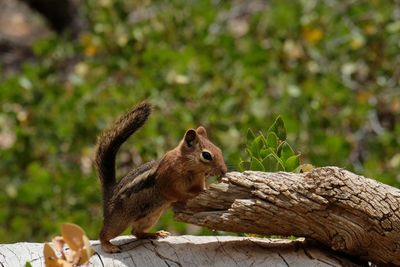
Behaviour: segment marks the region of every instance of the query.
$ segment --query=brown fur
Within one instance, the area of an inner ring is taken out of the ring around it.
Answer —
[[[96,164],[103,189],[104,215],[103,227],[100,234],[100,239],[103,250],[111,253],[120,251],[120,247],[110,243],[110,239],[114,238],[124,231],[128,226],[132,226],[132,233],[138,238],[153,238],[166,236],[168,232],[147,233],[147,230],[157,222],[163,211],[176,201],[185,201],[194,197],[206,189],[206,178],[213,175],[220,176],[226,173],[227,169],[225,165],[221,150],[208,139],[206,129],[200,126],[196,130],[189,129],[177,147],[167,152],[160,160],[147,163],[132,171],[117,184],[115,177],[115,157],[119,148],[126,139],[144,124],[151,111],[151,107],[148,103],[143,102],[123,116],[99,138],[96,156]],[[204,149],[212,155],[212,161],[201,160],[201,154]]]

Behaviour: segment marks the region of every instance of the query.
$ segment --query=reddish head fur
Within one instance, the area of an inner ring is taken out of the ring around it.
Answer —
[[[157,172],[157,185],[161,193],[168,199],[175,201],[183,201],[194,197],[206,189],[206,178],[210,176],[221,176],[227,172],[227,168],[225,164],[221,150],[208,139],[207,133],[204,127],[200,126],[196,130],[192,129],[187,130],[184,137],[176,148],[167,152],[160,162]]]

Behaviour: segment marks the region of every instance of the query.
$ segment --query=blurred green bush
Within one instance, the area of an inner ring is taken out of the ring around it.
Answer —
[[[90,26],[75,42],[57,35],[38,42],[33,49],[37,60],[25,64],[17,74],[0,77],[0,187],[4,189],[0,197],[0,242],[42,241],[57,233],[61,222],[72,222],[81,225],[92,239],[96,238],[101,224],[101,200],[99,183],[91,161],[97,134],[129,107],[147,97],[156,107],[151,120],[123,147],[118,160],[118,173],[121,177],[132,166],[161,156],[166,150],[175,146],[187,128],[202,125],[206,126],[214,142],[221,147],[230,166],[236,166],[243,155],[247,129],[266,131],[279,113],[287,126],[287,139],[296,151],[302,151],[302,162],[309,162],[316,166],[333,165],[344,167],[394,186],[400,186],[400,127],[398,123],[400,110],[399,83],[400,67],[400,7],[390,1],[315,1],[276,1],[162,1],[86,0],[82,4]],[[169,211],[156,227],[179,233],[205,233],[205,231],[174,222]]]

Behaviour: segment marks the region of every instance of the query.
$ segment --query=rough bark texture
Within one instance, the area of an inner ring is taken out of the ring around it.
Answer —
[[[137,241],[131,237],[119,237],[115,243],[127,243],[124,247],[124,251],[119,254],[108,254],[101,251],[98,241],[93,241],[92,244],[97,252],[90,260],[89,266],[211,266],[239,267],[248,266],[312,266],[358,266],[342,256],[337,256],[323,249],[305,245],[303,241],[275,240],[268,239],[216,236],[201,237],[191,236],[177,236],[159,240],[143,240]],[[0,266],[24,266],[28,260],[33,266],[44,266],[43,249],[43,244],[33,243],[19,243],[7,245],[0,245]]]
[[[315,240],[332,248],[378,264],[391,264],[400,265],[400,190],[336,167],[315,168],[311,173],[299,174],[281,172],[277,173],[268,173],[248,171],[243,173],[233,172],[229,173],[223,178],[222,183],[211,185],[210,189],[184,205],[175,205],[176,219],[218,230],[269,235],[276,235],[304,237]]]

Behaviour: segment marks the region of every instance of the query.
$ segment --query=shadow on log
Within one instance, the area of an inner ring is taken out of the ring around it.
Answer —
[[[319,242],[335,250],[340,251],[377,264],[389,264],[400,265],[400,190],[336,167],[315,168],[312,172],[301,174],[280,172],[276,173],[268,173],[249,171],[243,173],[233,172],[226,174],[221,183],[211,185],[209,189],[185,204],[178,204],[174,207],[176,219],[186,222],[218,230],[266,235],[276,235],[305,237]]]

